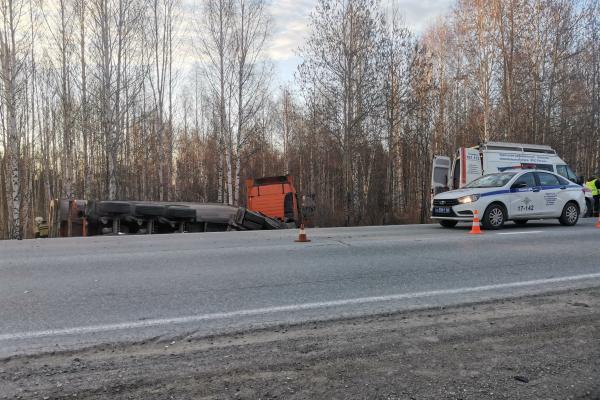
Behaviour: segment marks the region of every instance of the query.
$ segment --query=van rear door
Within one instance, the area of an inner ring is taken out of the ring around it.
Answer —
[[[439,193],[449,190],[448,183],[448,178],[450,173],[451,161],[449,157],[443,156],[434,156],[433,162],[432,175],[431,192],[433,197]]]
[[[462,187],[474,180],[482,176],[483,171],[482,170],[481,156],[478,149],[461,147],[459,150],[460,160],[460,182],[459,187]]]

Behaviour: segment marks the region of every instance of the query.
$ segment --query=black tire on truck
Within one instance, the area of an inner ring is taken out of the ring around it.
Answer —
[[[196,215],[196,211],[191,208],[183,206],[167,206],[164,215],[168,219],[195,219]]]
[[[155,217],[164,215],[165,208],[163,205],[153,204],[134,204],[134,214],[137,216],[142,216]]]
[[[125,215],[131,213],[131,203],[127,202],[119,201],[101,201],[96,203],[95,207],[98,214],[103,216],[108,215]]]
[[[458,223],[458,221],[450,220],[440,220],[439,223],[442,227],[447,228],[451,228],[455,227]]]

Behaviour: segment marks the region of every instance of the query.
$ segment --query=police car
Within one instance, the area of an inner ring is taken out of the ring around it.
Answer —
[[[582,187],[554,173],[541,170],[509,170],[504,172],[485,175],[469,183],[461,189],[444,192],[434,196],[432,204],[432,219],[437,220],[444,227],[453,227],[460,221],[473,221],[473,210],[478,210],[482,225],[486,229],[500,229],[506,221],[511,220],[518,224],[525,224],[528,220],[537,219],[551,219],[558,218],[561,224],[571,226],[577,223],[580,215],[585,213],[586,209],[585,195]]]

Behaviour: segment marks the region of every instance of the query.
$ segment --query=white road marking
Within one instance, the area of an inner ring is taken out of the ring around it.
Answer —
[[[160,326],[167,325],[192,323],[225,319],[295,311],[310,310],[340,306],[381,302],[447,295],[481,292],[502,289],[560,283],[600,278],[600,273],[587,274],[525,281],[472,287],[418,292],[381,296],[357,298],[331,301],[252,309],[172,318],[156,319],[102,325],[84,326],[68,328],[4,334],[0,335],[0,341],[40,338],[44,337],[99,333],[103,332]]]
[[[543,231],[538,230],[536,231],[528,231],[510,232],[506,232],[496,233],[499,235],[510,235],[527,234],[542,233]]]

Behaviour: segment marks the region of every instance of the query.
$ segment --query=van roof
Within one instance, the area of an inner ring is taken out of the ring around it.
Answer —
[[[485,142],[474,148],[485,150],[504,150],[511,151],[528,152],[539,153],[552,154],[556,154],[556,151],[549,146],[545,145],[526,144],[505,142]]]

